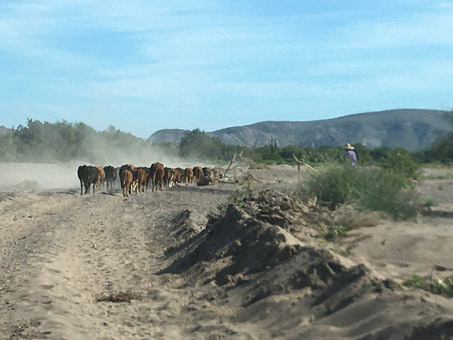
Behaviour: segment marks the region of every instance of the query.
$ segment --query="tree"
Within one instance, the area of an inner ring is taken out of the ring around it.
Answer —
[[[221,158],[224,151],[223,145],[220,140],[214,137],[210,136],[206,133],[197,128],[191,131],[187,132],[181,140],[179,146],[179,155],[184,158],[189,158],[191,157],[203,159],[217,159]]]
[[[13,140],[13,136],[12,133],[8,133],[4,135],[0,135],[0,161],[7,162],[13,161],[15,159],[16,151],[16,147]]]

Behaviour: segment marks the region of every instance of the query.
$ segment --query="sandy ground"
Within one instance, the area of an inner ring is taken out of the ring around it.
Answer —
[[[202,187],[181,185],[161,192],[150,192],[123,198],[119,191],[80,196],[75,166],[0,164],[0,339],[302,339],[453,339],[453,300],[423,291],[404,287],[400,283],[414,274],[452,275],[453,225],[450,212],[453,177],[450,169],[428,169],[419,189],[437,203],[437,212],[408,222],[396,222],[380,219],[374,226],[358,227],[346,238],[336,242],[324,242],[321,237],[327,213],[319,208],[306,206],[279,192],[290,193],[297,185],[297,169],[286,165],[252,170],[256,195],[242,206],[230,206],[225,215],[215,217],[218,209],[238,186],[231,184],[218,184]]]

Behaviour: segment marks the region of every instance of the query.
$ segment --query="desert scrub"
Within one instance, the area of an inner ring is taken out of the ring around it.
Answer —
[[[403,284],[408,287],[414,287],[428,291],[432,293],[442,295],[448,297],[453,297],[453,276],[448,277],[443,279],[430,276],[421,277],[417,275],[413,275],[412,279],[404,281]]]
[[[327,241],[333,241],[337,238],[342,237],[346,237],[348,233],[351,229],[346,227],[340,226],[334,226],[329,228],[328,232],[324,235],[324,239]]]
[[[437,202],[430,196],[429,196],[425,198],[425,201],[423,205],[424,208],[429,208],[437,205]]]
[[[416,180],[419,176],[419,166],[412,158],[408,151],[403,148],[395,148],[397,149],[391,150],[387,153],[387,157],[381,164],[382,167],[391,171],[407,181],[407,184],[411,184],[411,180]]]
[[[390,170],[374,167],[353,168],[349,166],[341,166],[335,165],[324,169],[320,174],[313,174],[301,189],[301,194],[302,198],[311,198],[316,196],[318,200],[327,205],[333,210],[343,204],[352,204],[360,209],[385,212],[396,218],[407,218],[415,216],[417,210],[416,197],[414,192],[408,187],[406,178],[401,175]]]

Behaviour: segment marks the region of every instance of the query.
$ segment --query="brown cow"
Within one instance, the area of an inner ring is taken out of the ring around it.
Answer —
[[[136,175],[136,169],[134,165],[130,164],[124,164],[126,165],[122,165],[119,169],[119,173],[121,174],[124,170],[129,170],[131,173],[133,177],[132,183],[131,186],[131,190],[133,190],[132,186],[133,187],[135,188],[136,182],[135,173]]]
[[[136,173],[135,175],[137,184],[135,190],[139,192],[143,192],[145,191],[147,175],[146,171],[142,168],[138,168],[136,169]]]
[[[193,169],[193,179],[196,183],[198,181],[203,174],[203,171],[201,167],[199,166],[195,166]]]
[[[164,169],[164,186],[168,188],[171,187],[174,174],[174,170],[172,168],[166,167]]]
[[[177,183],[181,183],[182,181],[182,177],[181,173],[178,169],[174,169],[173,183],[175,184]]]
[[[164,189],[162,188],[164,181],[164,166],[161,162],[156,162],[151,165],[150,174],[150,178],[152,185],[152,191],[157,190],[157,184],[159,183],[160,190],[162,191]]]
[[[184,181],[186,184],[194,182],[193,181],[193,172],[192,168],[186,168],[184,171]]]
[[[105,177],[105,172],[102,166],[96,166],[96,168],[98,172],[98,176],[97,180],[95,184],[96,187],[100,187],[102,184]]]
[[[120,173],[121,186],[123,191],[123,197],[128,197],[128,194],[131,194],[131,190],[133,179],[133,175],[131,171],[126,169]]]

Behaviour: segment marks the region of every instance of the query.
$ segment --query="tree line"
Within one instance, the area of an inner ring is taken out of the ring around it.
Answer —
[[[103,156],[113,153],[124,153],[150,150],[154,147],[151,142],[121,131],[112,126],[103,131],[97,131],[91,127],[81,122],[73,123],[62,121],[54,123],[42,122],[28,118],[26,126],[20,125],[9,133],[0,135],[0,162],[65,162],[73,160],[85,160],[94,163],[103,163]],[[342,162],[344,151],[343,146],[323,146],[315,147],[290,145],[279,148],[273,139],[266,145],[253,148],[236,145],[229,145],[199,129],[195,129],[186,133],[179,143],[161,143],[157,146],[167,155],[187,159],[195,159],[222,162],[228,162],[234,154],[242,152],[243,158],[262,164],[295,164],[294,155],[300,160],[312,164],[331,162]],[[392,149],[385,147],[370,149],[361,144],[353,144],[357,153],[361,164],[388,163],[390,167],[399,162],[409,167],[416,163],[427,163],[434,162],[451,163],[453,159],[453,131],[424,150],[411,153],[403,148]]]
[[[70,123],[66,121],[60,121],[55,123],[43,122],[38,120],[28,119],[26,126],[20,125],[9,133],[0,135],[0,161],[5,162],[67,162],[73,160],[83,160],[95,163],[101,163],[104,156],[112,153],[127,152],[133,148],[144,148],[148,147],[148,143],[142,139],[116,129],[112,126],[105,130],[99,132],[87,125],[81,122],[75,123]]]

